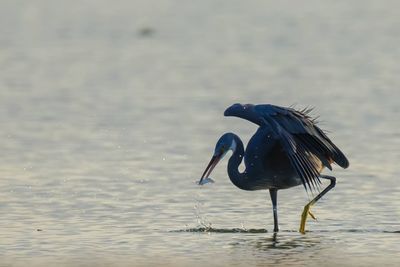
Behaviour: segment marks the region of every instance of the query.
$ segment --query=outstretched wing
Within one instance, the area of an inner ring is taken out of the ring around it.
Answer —
[[[225,111],[224,116],[236,116],[248,120],[261,126],[268,125],[280,139],[280,141],[293,167],[301,179],[305,189],[310,188],[315,188],[317,182],[319,182],[319,163],[317,159],[327,168],[332,169],[331,164],[333,162],[344,168],[349,167],[349,162],[345,156],[316,124],[315,120],[308,115],[311,109],[307,109],[300,111],[290,108],[281,107],[267,104],[263,105],[248,105],[235,104]]]

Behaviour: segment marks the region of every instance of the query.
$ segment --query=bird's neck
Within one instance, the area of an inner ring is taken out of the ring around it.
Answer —
[[[242,161],[244,156],[244,148],[243,143],[238,136],[234,135],[234,139],[236,143],[236,149],[234,150],[232,155],[229,160],[228,165],[228,175],[233,184],[239,188],[245,190],[249,190],[248,185],[247,176],[246,172],[240,173],[242,172],[239,172],[238,168]]]

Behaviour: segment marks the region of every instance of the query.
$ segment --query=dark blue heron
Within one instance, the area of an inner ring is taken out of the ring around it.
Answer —
[[[300,232],[304,234],[306,221],[308,214],[315,219],[314,215],[310,212],[310,207],[316,203],[319,199],[336,185],[336,177],[320,174],[325,167],[332,170],[331,164],[335,163],[346,169],[350,164],[345,156],[339,149],[316,124],[315,120],[310,115],[311,109],[298,110],[267,104],[259,105],[245,104],[234,104],[225,111],[224,116],[234,116],[243,118],[260,126],[249,142],[245,151],[241,139],[233,133],[225,133],[217,142],[213,156],[200,179],[199,184],[203,184],[219,161],[225,156],[228,151],[232,150],[233,154],[229,160],[227,170],[232,183],[239,188],[245,190],[255,190],[268,189],[272,201],[274,220],[274,232],[278,232],[277,199],[277,191],[302,184],[306,191],[318,192],[321,184],[320,178],[329,179],[331,183],[318,194],[305,206],[301,217]],[[240,172],[238,168],[244,158],[245,172]]]

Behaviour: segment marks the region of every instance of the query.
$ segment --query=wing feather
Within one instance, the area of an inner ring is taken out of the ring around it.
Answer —
[[[246,119],[261,126],[269,125],[278,137],[293,167],[300,178],[306,190],[311,190],[316,188],[321,183],[319,177],[322,165],[332,170],[331,163],[334,162],[344,168],[348,167],[349,163],[346,157],[339,149],[316,124],[316,120],[309,115],[313,108],[307,108],[300,111],[293,108],[286,108],[268,104],[262,105],[254,105],[248,104],[246,105],[236,104],[225,110],[225,116],[234,116]]]

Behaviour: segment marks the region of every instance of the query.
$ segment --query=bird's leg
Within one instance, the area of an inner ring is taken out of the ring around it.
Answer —
[[[273,188],[274,189],[269,189],[270,195],[272,202],[273,207],[274,223],[274,232],[278,232],[279,230],[278,223],[277,206],[277,189]]]
[[[323,175],[319,176],[322,178],[328,179],[330,180],[330,184],[319,194],[306,205],[305,205],[301,218],[301,220],[299,232],[303,234],[305,234],[305,226],[308,214],[315,219],[315,217],[310,211],[310,207],[313,205],[323,196],[330,190],[334,187],[335,187],[336,182],[336,178],[332,176]]]

